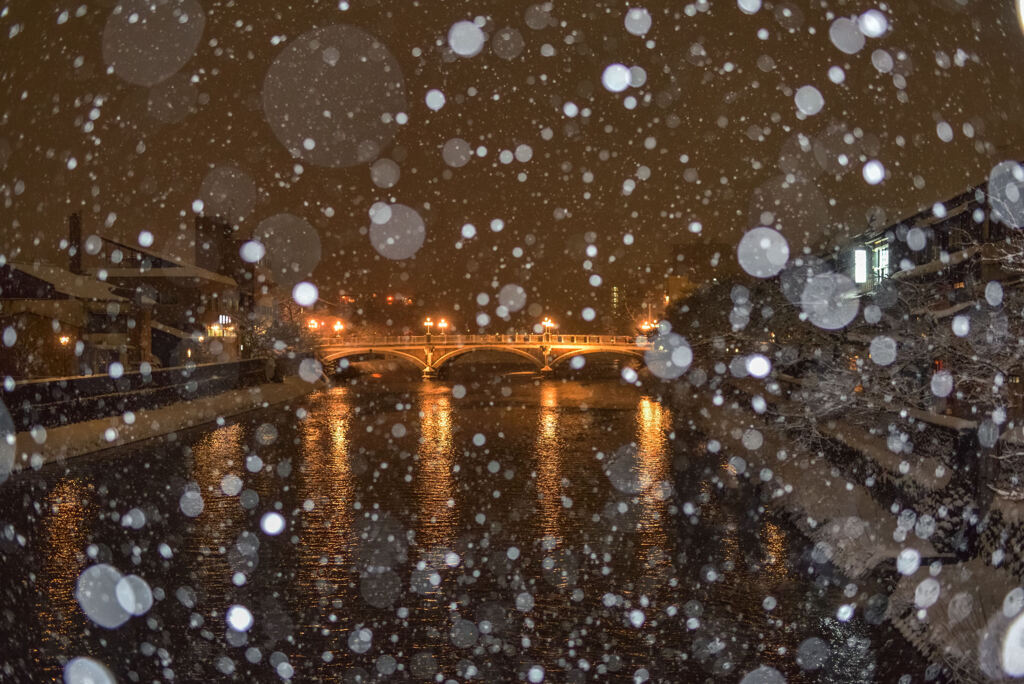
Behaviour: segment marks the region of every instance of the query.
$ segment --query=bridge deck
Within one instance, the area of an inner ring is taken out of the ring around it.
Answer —
[[[435,334],[414,336],[379,336],[365,337],[335,336],[325,335],[320,337],[320,346],[333,348],[356,347],[416,346],[429,344],[437,346],[492,345],[591,345],[647,348],[651,344],[646,337],[640,336],[544,334],[494,335],[447,335]]]

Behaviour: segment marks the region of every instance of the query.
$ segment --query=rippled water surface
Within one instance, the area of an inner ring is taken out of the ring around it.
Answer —
[[[759,666],[773,667],[789,681],[897,681],[902,673],[924,682],[924,664],[883,626],[834,619],[851,585],[807,559],[805,542],[737,486],[721,463],[704,461],[699,436],[675,434],[672,412],[656,398],[619,383],[519,379],[472,382],[362,382],[318,392],[296,406],[263,410],[239,420],[17,476],[5,483],[0,509],[0,565],[5,673],[17,681],[59,675],[66,659],[88,654],[124,680],[235,678],[240,681],[314,680],[651,681],[738,680]],[[80,573],[99,562],[141,577],[153,592],[153,607],[113,630],[98,626],[84,614],[75,592]],[[243,606],[254,616],[247,632],[230,629],[225,615],[231,606]],[[284,518],[284,531],[273,533],[274,511]],[[750,681],[776,682],[763,669]]]

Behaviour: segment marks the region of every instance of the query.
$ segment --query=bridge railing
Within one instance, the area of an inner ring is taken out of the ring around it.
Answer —
[[[321,346],[345,347],[392,346],[429,344],[439,346],[456,346],[474,344],[505,344],[510,345],[527,344],[576,345],[580,344],[595,345],[645,347],[651,343],[646,337],[638,336],[580,334],[499,334],[487,335],[471,334],[467,335],[461,334],[446,335],[442,334],[431,334],[428,339],[427,335],[405,336],[338,336],[324,335],[320,336]]]

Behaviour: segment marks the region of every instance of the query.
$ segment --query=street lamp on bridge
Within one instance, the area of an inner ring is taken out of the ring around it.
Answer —
[[[429,344],[431,335],[431,330],[434,325],[434,323],[430,317],[426,317],[423,324],[426,329],[426,340]]]
[[[447,328],[449,327],[449,323],[443,317],[437,324],[440,331],[443,336],[444,340],[442,341],[446,341]]]
[[[544,329],[544,341],[550,341],[550,329],[556,325],[549,317],[545,317],[541,323]]]

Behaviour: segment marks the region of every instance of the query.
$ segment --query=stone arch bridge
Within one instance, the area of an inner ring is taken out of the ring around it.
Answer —
[[[539,372],[549,372],[572,357],[598,353],[610,353],[642,359],[645,351],[652,345],[645,337],[598,335],[549,334],[536,335],[440,335],[361,337],[322,337],[318,346],[323,361],[334,361],[355,356],[373,355],[409,361],[421,370],[424,378],[433,378],[446,363],[464,355],[482,351],[501,352],[528,360],[534,364]]]

